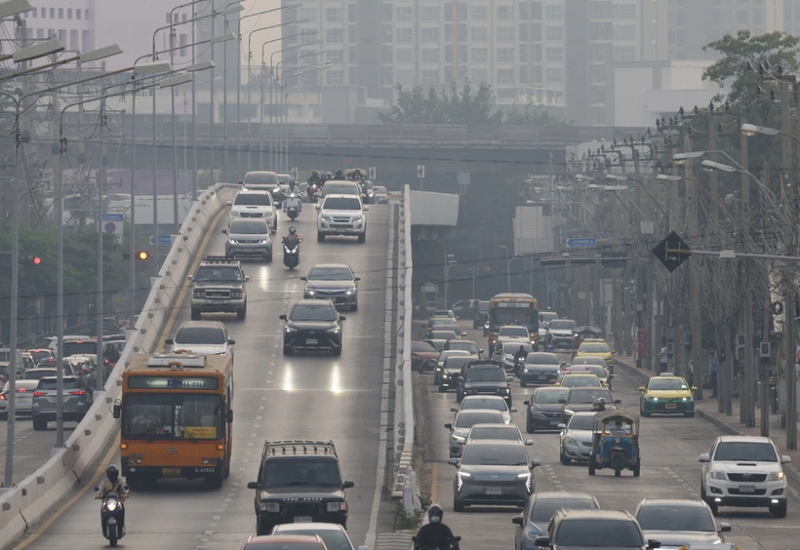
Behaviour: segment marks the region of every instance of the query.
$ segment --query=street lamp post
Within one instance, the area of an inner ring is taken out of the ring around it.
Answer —
[[[455,260],[448,257],[448,259],[445,268],[444,294],[444,308],[447,309],[449,308],[449,271],[451,267],[457,263]]]
[[[518,253],[508,260],[507,265],[507,292],[511,293],[511,276],[510,267],[512,262],[517,259],[523,257],[523,255]]]

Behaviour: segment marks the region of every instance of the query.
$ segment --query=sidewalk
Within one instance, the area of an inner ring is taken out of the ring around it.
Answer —
[[[761,436],[760,423],[761,409],[755,408],[755,426],[749,427],[739,422],[739,399],[733,399],[731,416],[718,412],[718,406],[717,399],[708,397],[710,393],[706,391],[704,400],[695,401],[695,411],[697,416],[709,422],[718,428],[723,434],[734,435]],[[785,429],[780,427],[780,415],[770,415],[769,426],[769,435],[781,453],[790,456],[793,462],[785,465],[786,474],[800,487],[800,450],[786,450],[785,439]],[[635,367],[635,361],[632,357],[623,355],[616,355],[615,359],[617,367],[643,384],[648,382],[649,378],[656,375],[655,371],[644,368],[639,369]]]

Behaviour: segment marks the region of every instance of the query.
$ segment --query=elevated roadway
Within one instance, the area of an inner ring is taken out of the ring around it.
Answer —
[[[255,532],[254,491],[246,488],[247,483],[256,479],[262,445],[265,439],[307,439],[334,440],[339,453],[344,479],[355,481],[355,488],[347,490],[350,509],[348,530],[355,544],[363,544],[371,521],[378,521],[373,510],[380,445],[385,445],[386,427],[380,425],[384,354],[383,330],[385,317],[389,206],[377,205],[368,213],[369,233],[366,244],[357,244],[354,239],[330,239],[318,244],[315,237],[314,209],[308,208],[295,223],[303,240],[300,268],[291,272],[283,266],[280,245],[276,243],[273,264],[245,263],[245,271],[248,276],[248,317],[240,323],[235,316],[220,315],[236,342],[234,415],[234,441],[231,475],[221,490],[211,490],[200,481],[162,480],[153,488],[134,491],[126,508],[127,536],[120,542],[123,546],[143,548],[183,548],[234,549]],[[298,278],[317,262],[346,262],[361,277],[358,312],[345,312],[342,357],[297,354],[287,358],[282,355],[282,322],[277,318],[302,296],[303,284]],[[98,548],[106,544],[99,530],[99,505],[90,488],[59,508],[50,524],[46,524],[26,543],[29,549]],[[205,253],[222,255],[225,236],[220,233],[227,221],[223,215]],[[189,317],[188,294],[175,316],[170,335]],[[119,464],[119,453],[114,453],[112,460]],[[281,227],[288,227],[287,220],[281,218]]]

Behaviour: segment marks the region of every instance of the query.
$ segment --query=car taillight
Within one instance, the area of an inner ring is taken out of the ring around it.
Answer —
[[[3,393],[4,394],[0,394],[0,400],[6,400],[7,402],[7,394]]]
[[[39,397],[46,396],[47,394],[47,392],[40,391],[36,391],[33,393],[33,397]]]
[[[75,390],[77,391],[73,391],[69,392],[69,395],[86,395],[86,391],[84,390]]]

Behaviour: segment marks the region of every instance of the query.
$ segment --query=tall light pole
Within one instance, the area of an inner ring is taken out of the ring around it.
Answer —
[[[444,294],[444,308],[447,309],[449,308],[449,271],[452,266],[458,264],[455,260],[449,257],[448,257],[445,269]]]
[[[511,293],[511,278],[510,267],[512,262],[517,259],[523,257],[523,254],[516,253],[513,257],[508,260],[507,265],[507,292]]]

